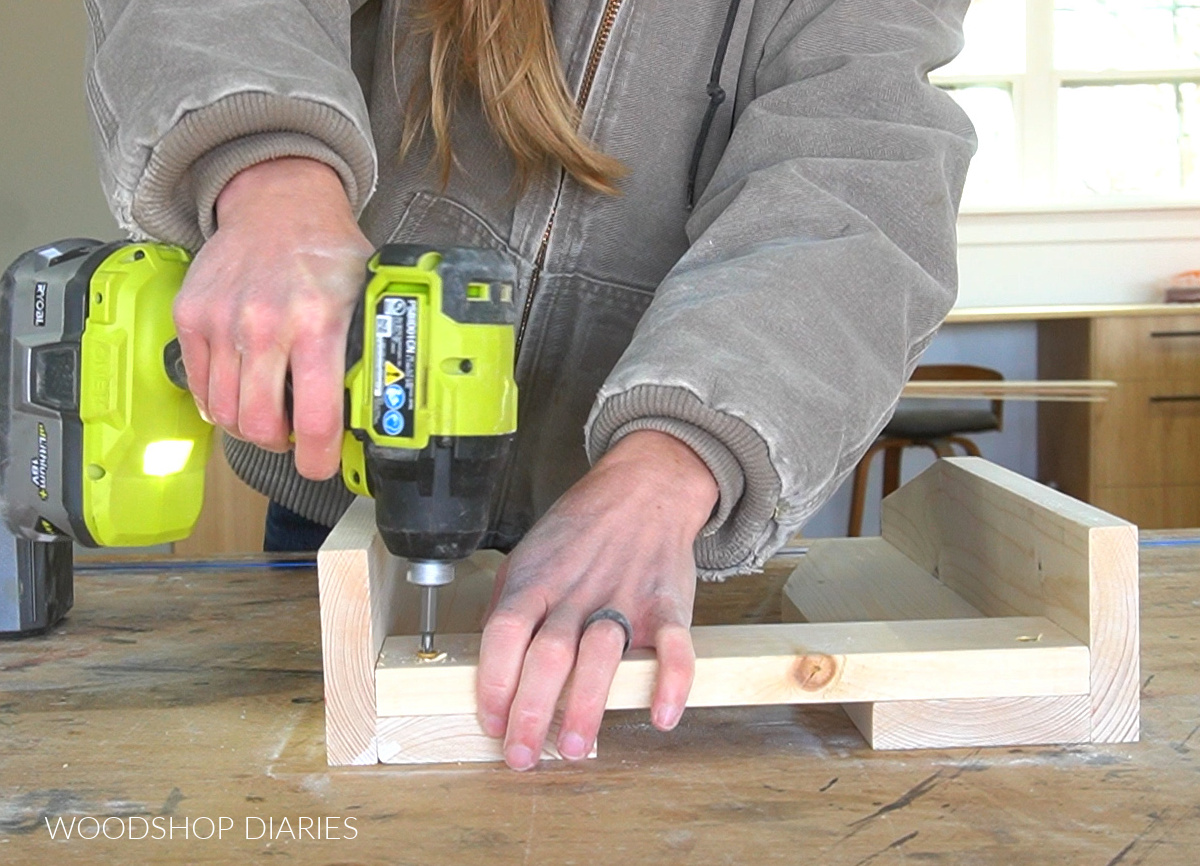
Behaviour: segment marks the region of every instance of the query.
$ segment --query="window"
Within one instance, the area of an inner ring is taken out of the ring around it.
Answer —
[[[930,77],[952,95],[974,121],[981,143],[964,191],[964,205],[1037,204],[1095,201],[1200,199],[1200,166],[1196,162],[1200,140],[1200,0],[973,0],[965,22],[966,46],[959,58]]]

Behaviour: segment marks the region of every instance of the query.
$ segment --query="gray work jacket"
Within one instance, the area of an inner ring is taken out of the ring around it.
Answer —
[[[707,462],[720,486],[720,503],[695,547],[701,574],[716,577],[756,569],[832,494],[888,419],[906,377],[950,307],[956,292],[955,212],[975,138],[969,120],[925,75],[958,52],[967,0],[743,0],[733,16],[719,82],[727,94],[701,147],[694,209],[687,206],[689,167],[709,98],[706,91],[731,0],[556,0],[552,22],[568,86],[583,102],[582,132],[629,168],[616,197],[593,193],[551,166],[514,195],[512,162],[488,126],[477,100],[462,99],[452,132],[458,166],[444,189],[431,166],[432,140],[421,140],[404,160],[398,157],[405,101],[428,64],[421,37],[412,35],[410,0],[86,0],[93,33],[86,81],[104,187],[120,224],[132,233],[197,247],[214,228],[213,203],[224,182],[253,162],[286,155],[318,158],[335,168],[370,240],[477,245],[501,250],[518,264],[520,426],[515,458],[497,511],[494,544],[509,546],[616,440],[635,429],[659,429],[682,438]]]

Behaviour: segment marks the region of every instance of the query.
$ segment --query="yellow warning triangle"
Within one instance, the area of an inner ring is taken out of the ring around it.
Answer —
[[[385,361],[385,384],[389,385],[401,380],[404,376],[403,371],[390,361]]]

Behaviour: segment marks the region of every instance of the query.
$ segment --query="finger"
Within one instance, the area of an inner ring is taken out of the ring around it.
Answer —
[[[320,480],[331,477],[338,470],[343,433],[343,415],[345,364],[345,335],[338,339],[331,339],[308,347],[302,339],[293,350],[290,361],[293,378],[293,411],[292,426],[295,432],[295,464],[301,475],[314,480]]]
[[[264,448],[275,451],[285,451],[289,448],[288,436],[289,430],[283,407],[283,392],[288,360],[283,352],[277,349],[251,354],[242,354],[241,367],[238,426],[245,439]]]
[[[241,355],[232,349],[212,351],[210,357],[208,391],[206,402],[206,408],[214,423],[222,427],[236,437],[242,438],[238,425]]]
[[[574,618],[562,614],[555,623],[548,622],[542,626],[530,645],[522,667],[519,684],[509,714],[504,746],[505,761],[513,770],[531,769],[538,761],[561,693],[575,663],[578,645],[578,629],[566,624]]]
[[[527,650],[535,630],[545,617],[546,611],[544,603],[532,594],[524,593],[499,608],[488,617],[482,633],[476,689],[479,720],[481,726],[488,736],[499,738],[505,735],[509,714],[518,685]]]
[[[211,423],[211,417],[208,412],[207,404],[209,377],[209,347],[207,341],[198,333],[179,329],[177,334],[187,378],[188,387],[202,416]]]
[[[597,738],[609,691],[624,649],[625,632],[618,624],[609,620],[600,620],[588,627],[582,637],[565,708],[558,743],[559,750],[564,758],[576,760],[586,757]]]
[[[673,729],[679,722],[694,678],[695,656],[690,631],[683,625],[673,623],[662,626],[658,631],[655,639],[658,667],[655,691],[651,706],[651,719],[656,728],[665,731]]]

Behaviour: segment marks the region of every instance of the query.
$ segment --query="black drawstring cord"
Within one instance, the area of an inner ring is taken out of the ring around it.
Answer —
[[[740,0],[731,0],[729,8],[715,56],[707,90],[709,101],[700,129],[695,142],[689,168],[687,184],[687,209],[692,211],[695,201],[695,187],[700,163],[713,120],[718,109],[725,100],[727,95],[720,83],[720,76],[740,3]]]

